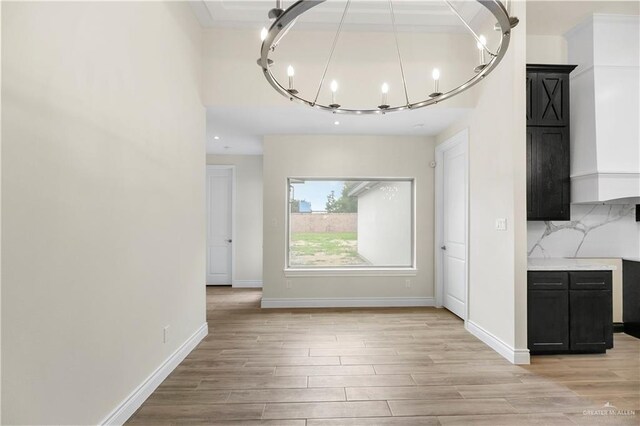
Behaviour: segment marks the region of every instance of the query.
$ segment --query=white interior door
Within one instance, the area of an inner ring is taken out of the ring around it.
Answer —
[[[207,166],[207,173],[207,285],[231,285],[232,281],[232,202],[233,172],[232,168],[224,168],[212,166]]]
[[[467,149],[466,137],[455,137],[453,143],[442,152],[442,229],[441,261],[443,286],[443,306],[461,318],[466,320],[467,278]]]

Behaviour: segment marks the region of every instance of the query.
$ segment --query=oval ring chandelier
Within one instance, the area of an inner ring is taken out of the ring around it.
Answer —
[[[305,98],[295,88],[293,84],[294,70],[290,65],[287,70],[288,80],[286,86],[275,77],[271,70],[274,63],[270,56],[301,15],[327,0],[298,0],[285,10],[281,8],[281,1],[277,0],[275,8],[270,10],[268,16],[274,21],[268,30],[264,27],[261,34],[262,43],[260,57],[257,62],[267,80],[277,92],[292,101],[296,101],[314,108],[340,114],[379,114],[420,108],[435,104],[463,92],[477,83],[495,69],[506,53],[509,44],[511,29],[518,24],[518,19],[510,16],[504,4],[498,0],[475,0],[490,12],[496,20],[495,29],[501,33],[500,43],[496,50],[492,51],[487,47],[485,38],[475,32],[449,0],[443,0],[475,39],[479,50],[480,63],[474,70],[475,75],[462,84],[446,92],[438,92],[439,74],[437,69],[433,69],[434,91],[426,99],[415,102],[409,100],[403,65],[398,42],[393,5],[393,0],[388,0],[404,92],[405,103],[398,105],[387,105],[388,84],[384,83],[381,88],[382,100],[381,104],[373,108],[359,109],[344,108],[336,102],[337,81],[332,81],[329,86],[332,93],[332,104],[322,104],[317,101],[324,83],[327,72],[350,5],[352,0],[347,0],[338,29],[334,37],[331,51],[314,98]],[[485,61],[485,52],[489,59]]]

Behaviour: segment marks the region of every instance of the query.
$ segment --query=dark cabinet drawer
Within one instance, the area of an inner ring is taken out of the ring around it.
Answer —
[[[568,289],[569,277],[569,273],[560,271],[528,271],[528,290],[564,290]]]
[[[569,272],[570,290],[606,290],[611,291],[612,281],[612,275],[610,271],[586,271],[582,272]]]

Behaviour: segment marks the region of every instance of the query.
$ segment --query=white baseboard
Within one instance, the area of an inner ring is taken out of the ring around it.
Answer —
[[[186,357],[208,333],[208,324],[206,322],[172,354],[142,383],[109,414],[104,420],[99,423],[102,425],[123,425],[129,418],[144,402],[162,382]]]
[[[235,288],[262,288],[263,284],[262,280],[233,280],[232,287]]]
[[[465,327],[469,332],[487,345],[510,362],[513,364],[530,364],[530,357],[528,349],[515,349],[471,320],[467,320],[465,323]]]
[[[435,299],[431,297],[409,297],[405,298],[393,297],[386,298],[382,297],[376,297],[372,298],[262,298],[261,308],[322,308],[345,307],[416,307],[435,306]]]

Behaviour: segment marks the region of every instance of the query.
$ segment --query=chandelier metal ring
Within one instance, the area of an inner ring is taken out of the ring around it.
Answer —
[[[505,55],[509,45],[511,30],[517,23],[517,18],[510,17],[506,8],[500,0],[475,0],[490,12],[496,20],[495,29],[501,33],[500,44],[495,53],[489,52],[491,59],[485,64],[477,68],[474,76],[462,84],[450,90],[417,102],[394,106],[387,106],[368,109],[357,109],[343,108],[336,104],[327,105],[306,99],[295,90],[291,90],[280,83],[271,71],[273,61],[270,56],[284,36],[295,24],[298,17],[313,8],[325,2],[327,0],[299,0],[280,13],[269,29],[262,43],[260,59],[257,61],[266,79],[277,92],[292,101],[298,102],[314,108],[338,114],[381,114],[425,107],[448,99],[468,89],[477,83],[495,69]],[[447,0],[444,0],[476,38],[478,37]]]

